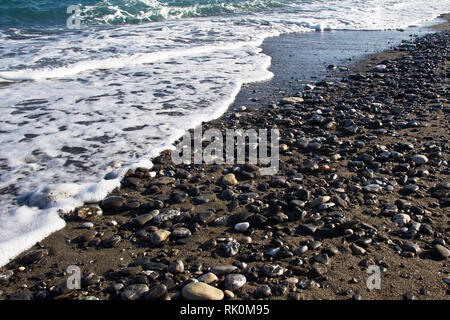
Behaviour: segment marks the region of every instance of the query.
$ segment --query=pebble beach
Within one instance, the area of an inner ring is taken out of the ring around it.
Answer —
[[[168,149],[152,160],[153,168],[139,168],[128,171],[117,188],[101,202],[86,204],[62,216],[67,225],[0,268],[0,300],[286,300],[448,300],[450,293],[449,237],[450,173],[449,133],[450,111],[448,87],[450,33],[447,22],[436,27],[438,31],[403,42],[394,49],[368,56],[342,72],[338,81],[319,80],[298,88],[296,96],[281,96],[270,104],[247,108],[234,104],[218,119],[202,123],[203,132],[212,127],[224,131],[229,128],[277,128],[280,133],[280,161],[278,174],[270,176],[260,175],[258,166],[247,163],[242,165],[174,165]],[[68,266],[78,266],[82,273],[80,289],[67,288]],[[381,272],[380,288],[367,288],[368,269],[375,265]]]

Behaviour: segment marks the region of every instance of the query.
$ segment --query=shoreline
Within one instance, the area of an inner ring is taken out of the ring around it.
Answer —
[[[155,232],[156,226],[151,222],[145,224],[147,230],[141,234],[147,234],[139,238],[132,236],[139,231],[134,222],[136,217],[158,207],[160,201],[169,204],[172,200],[166,196],[173,189],[177,189],[178,192],[186,191],[191,194],[191,190],[182,185],[187,183],[189,179],[184,178],[184,183],[176,183],[176,179],[158,179],[161,180],[173,180],[171,181],[160,181],[155,183],[158,178],[154,180],[148,178],[148,171],[144,170],[140,170],[124,178],[123,186],[121,190],[115,193],[125,198],[128,204],[124,207],[122,202],[119,209],[109,210],[104,206],[103,209],[105,215],[92,218],[96,234],[79,228],[83,222],[78,219],[68,221],[66,228],[53,234],[41,242],[41,246],[50,252],[40,251],[30,258],[23,259],[23,254],[11,263],[7,265],[7,268],[0,268],[1,272],[7,271],[8,267],[14,270],[14,274],[6,281],[10,283],[4,287],[3,292],[0,296],[2,298],[14,296],[20,288],[27,279],[31,278],[40,279],[30,281],[33,285],[26,285],[32,287],[41,280],[44,281],[41,277],[34,275],[41,270],[53,272],[59,283],[66,275],[58,275],[64,271],[64,266],[59,265],[53,268],[51,266],[56,260],[63,264],[75,264],[76,261],[81,260],[83,270],[86,274],[85,284],[88,284],[85,296],[93,295],[102,298],[117,298],[124,297],[123,290],[117,294],[111,293],[108,286],[120,275],[124,283],[128,285],[135,283],[145,284],[144,274],[147,279],[147,286],[151,288],[155,285],[162,291],[162,283],[166,288],[164,293],[157,298],[177,297],[175,288],[179,288],[183,282],[187,281],[192,275],[207,274],[205,268],[196,266],[197,262],[189,262],[192,260],[199,260],[192,258],[199,254],[206,263],[201,263],[206,266],[215,267],[211,264],[214,260],[216,264],[227,265],[236,260],[236,257],[223,257],[220,240],[209,257],[202,253],[208,250],[201,249],[203,243],[211,239],[214,235],[223,234],[227,234],[238,238],[246,236],[230,230],[229,226],[206,227],[202,225],[204,222],[201,217],[197,217],[199,211],[210,209],[216,210],[212,216],[216,218],[221,215],[235,215],[246,206],[239,203],[238,208],[230,212],[227,206],[230,201],[225,201],[220,199],[220,195],[222,191],[221,184],[215,182],[221,178],[223,168],[219,166],[208,166],[204,165],[202,166],[208,173],[208,177],[199,177],[200,183],[190,183],[192,188],[199,187],[192,194],[201,194],[208,198],[212,198],[210,202],[200,205],[194,205],[184,202],[176,204],[172,203],[160,211],[176,207],[188,213],[190,208],[192,216],[184,217],[185,220],[181,219],[179,223],[184,224],[191,230],[192,236],[187,237],[189,241],[184,238],[175,239],[171,237],[168,244],[161,247],[150,245],[148,243],[151,232]],[[300,256],[300,260],[305,260],[302,264],[287,268],[291,273],[291,277],[282,276],[282,280],[275,279],[274,281],[271,276],[265,281],[275,285],[271,287],[281,287],[273,290],[289,291],[280,296],[274,294],[272,298],[284,299],[298,297],[297,293],[301,292],[302,298],[346,298],[359,296],[353,289],[351,294],[339,295],[340,286],[339,281],[331,284],[333,290],[324,290],[327,288],[317,288],[325,291],[321,293],[316,292],[315,290],[303,289],[299,286],[299,281],[305,280],[304,285],[313,288],[318,284],[322,285],[323,281],[328,282],[328,280],[323,280],[325,274],[320,274],[323,270],[322,265],[328,265],[319,262],[319,265],[312,266],[318,261],[312,261],[310,269],[301,267],[302,265],[311,264]],[[282,239],[285,235],[289,240],[287,242],[288,246],[298,246],[299,240],[305,241],[310,237],[297,236],[295,229],[292,235],[292,230],[286,231],[285,228],[290,230],[293,226],[299,227],[299,219],[293,218],[288,214],[286,219],[287,221],[280,224],[267,223],[263,228],[255,228],[254,233],[249,236],[256,239],[255,243],[264,243],[264,248],[270,248],[272,249],[276,247],[271,241],[278,244],[285,251],[296,252],[292,248],[286,249]],[[249,258],[240,260],[251,260],[248,264],[250,268],[243,268],[242,264],[238,265],[239,270],[247,276],[247,283],[243,289],[237,290],[236,295],[238,299],[246,299],[255,298],[255,293],[260,286],[257,286],[260,270],[251,271],[251,268],[257,265],[260,267],[279,259],[263,257],[265,262],[257,263]],[[318,241],[323,242],[316,249],[310,249],[311,243],[307,243],[308,253],[316,251],[317,255],[323,249],[330,254],[327,259],[331,259],[333,266],[340,261],[344,262],[349,254],[352,258],[354,256],[348,252],[348,248],[342,250],[337,244],[329,243],[313,232],[314,238],[320,239],[312,242]],[[142,257],[143,252],[150,251],[147,255],[152,257],[161,265],[155,269],[146,269],[153,272],[142,273],[143,265],[132,266],[127,268],[127,265],[135,261],[137,256]],[[37,291],[48,291],[47,297],[63,299],[66,298],[74,298],[77,296],[83,296],[82,292],[77,292],[64,290],[64,286],[55,288],[52,292],[49,287]],[[265,110],[259,110],[249,109],[240,113],[242,118],[252,124],[253,118],[264,118],[267,111],[272,117],[274,110],[263,108]],[[182,260],[185,265],[185,270],[189,269],[192,273],[182,272],[173,272],[174,276],[167,277],[162,270],[168,270],[177,259]],[[218,127],[226,128],[226,122],[237,120],[231,116],[235,113],[228,111],[222,117],[207,123],[206,126],[211,126],[218,125]],[[78,244],[71,241],[80,236],[91,240],[83,242],[90,242],[96,239],[102,239],[103,243],[97,243],[98,249]],[[314,152],[297,152],[299,150],[294,150],[295,154],[294,158],[288,154],[282,156],[283,163],[289,163],[289,159],[302,159],[310,153],[314,154]],[[304,178],[307,184],[313,189],[323,183],[322,179],[316,179],[308,176]],[[354,270],[355,278],[354,284],[364,283],[364,270]],[[149,201],[149,198],[159,198],[157,197],[148,197],[146,184],[153,186],[160,199],[154,200]],[[423,260],[418,257],[414,256],[409,258],[403,257],[407,261],[405,269],[410,272],[416,259]],[[444,287],[430,273],[437,266],[435,266],[426,272],[427,276],[434,280],[430,283],[441,289]],[[316,209],[308,207],[310,199],[306,200],[301,200],[306,210],[294,207],[295,210],[305,211],[314,214]],[[161,159],[161,163],[155,165],[155,167],[166,168],[170,165],[167,155],[156,159]],[[438,293],[432,290],[431,294],[426,298],[445,299],[445,293]],[[369,298],[373,300],[381,297],[374,292],[363,293],[363,299]],[[246,244],[244,241],[243,250],[251,252],[257,249],[258,245]],[[121,234],[121,240],[115,248],[115,240],[107,237],[114,234]],[[240,189],[235,187],[235,191],[245,192],[253,189],[245,187],[243,190],[241,185],[248,181],[239,180]],[[317,197],[327,194],[327,190],[320,189],[314,190],[313,195]],[[281,206],[282,211],[292,209],[288,204],[280,203],[274,203],[275,207]],[[217,273],[215,282],[219,282],[219,287],[223,289],[223,276]],[[350,172],[340,172],[346,170],[339,166],[334,169],[343,174],[343,177],[351,175]],[[201,173],[200,168],[188,168],[192,175]],[[388,298],[399,299],[401,295],[395,296],[396,290],[389,292]],[[294,256],[281,258],[282,264],[299,256],[295,254]],[[288,114],[294,111],[281,107],[276,109]],[[357,216],[360,215],[359,208],[350,208],[353,214]],[[24,271],[16,271],[28,261],[32,261],[32,263],[27,265]],[[115,220],[120,227],[109,225],[107,220]],[[255,176],[251,181],[256,186],[261,178]],[[331,161],[326,165],[332,167],[342,161]],[[102,247],[107,243],[109,239],[113,248],[108,249]],[[381,247],[380,252],[392,255],[391,251]],[[155,271],[160,274],[156,281],[151,277]],[[173,230],[173,225],[168,224],[161,229]],[[289,122],[289,116],[283,121],[287,127],[292,126]],[[435,125],[442,127],[442,119],[437,119]],[[338,267],[337,273],[345,277],[342,268]],[[414,132],[414,127],[410,135],[420,137],[420,133]],[[289,189],[284,181],[279,189]],[[429,268],[427,259],[423,264],[422,269]],[[338,247],[338,255],[335,250],[327,247],[328,245]],[[361,64],[373,63],[372,57]],[[286,174],[294,168],[282,168]],[[443,158],[448,162],[448,153],[444,152]],[[392,57],[382,56],[381,61],[387,59],[392,59]],[[136,203],[132,205],[129,204],[137,201],[142,202],[138,207]],[[292,284],[290,281],[295,282],[293,275],[297,276],[297,283]],[[272,236],[268,238],[263,238],[271,231]],[[36,247],[26,252],[25,256],[36,249]],[[342,282],[342,287],[353,287]],[[283,281],[289,282],[283,290]],[[366,231],[371,228],[362,228],[359,225],[360,230]],[[352,265],[355,263],[356,259],[349,259]],[[130,242],[126,239],[138,239],[134,242]],[[117,260],[120,257],[124,259],[119,264]],[[369,214],[368,220],[376,219]],[[338,91],[343,88],[333,88],[333,91]],[[273,187],[276,192],[280,192],[277,187]],[[88,276],[91,272],[95,273],[95,276]],[[99,260],[94,263],[88,263],[92,260]],[[305,112],[310,106],[304,106]],[[415,129],[419,131],[423,128],[419,127]],[[52,281],[52,285],[56,285],[56,281]],[[392,142],[388,138],[383,136],[386,140]],[[318,259],[320,258],[309,257],[305,256],[312,259]],[[180,224],[177,228],[184,228]],[[406,289],[404,285],[399,289]],[[342,201],[336,198],[337,203]],[[409,111],[414,115],[414,110]],[[366,200],[363,196],[362,203]],[[333,196],[339,197],[339,193]],[[203,214],[208,217],[211,214]],[[110,250],[107,254],[104,250]],[[108,270],[116,270],[110,273]],[[258,276],[254,277],[254,271]],[[442,109],[436,111],[441,113]],[[370,202],[374,200],[369,197]],[[424,208],[428,206],[421,204]],[[410,251],[404,251],[410,253],[415,253]],[[36,260],[41,262],[35,264]],[[292,286],[297,289],[293,291]],[[281,214],[281,219],[285,219]],[[415,260],[412,265],[411,260]],[[317,281],[312,279],[322,279]],[[308,280],[313,280],[313,284]],[[386,298],[382,294],[381,298]],[[263,239],[269,239],[269,242]],[[298,278],[307,278],[300,280]],[[152,201],[155,203],[148,204]],[[266,200],[270,202],[270,198]],[[71,243],[67,243],[69,239]],[[209,245],[213,246],[213,242]],[[292,237],[292,244],[290,241]]]
[[[296,95],[295,88],[302,83],[313,82],[319,79],[335,80],[347,73],[333,70],[327,70],[327,64],[342,63],[347,66],[348,61],[359,60],[365,52],[371,52],[390,47],[394,44],[406,39],[413,34],[425,34],[428,27],[411,27],[406,30],[370,31],[342,30],[321,32],[291,33],[266,39],[261,48],[266,57],[272,57],[271,70],[275,77],[264,81],[247,83],[239,85],[240,89],[230,95],[226,102],[218,103],[224,107],[215,109],[215,114],[206,118],[215,119],[220,116],[234,105],[250,105],[254,107],[266,106],[277,101],[287,94]],[[20,222],[25,217],[35,216],[34,220],[38,225],[33,224],[33,230],[22,232],[12,232],[12,240],[11,235],[2,237],[0,248],[0,265],[4,265],[12,258],[23,252],[42,239],[53,232],[60,230],[65,221],[58,217],[64,213],[58,213],[60,209],[67,213],[86,202],[98,202],[105,198],[120,182],[124,173],[129,169],[133,169],[139,166],[150,168],[151,164],[150,159],[156,156],[163,150],[172,148],[173,142],[182,135],[181,131],[164,141],[164,146],[158,146],[149,150],[146,157],[140,157],[139,163],[133,161],[125,163],[123,167],[110,171],[94,171],[100,174],[95,181],[90,179],[84,184],[77,185],[78,191],[71,190],[74,194],[68,197],[52,197],[53,193],[58,194],[64,191],[64,186],[71,188],[70,184],[65,184],[33,189],[17,198],[22,206],[18,208],[11,207],[11,217],[4,215],[0,216],[0,222],[16,230],[27,226]],[[15,198],[18,191],[17,185],[13,184],[4,189],[0,190],[0,194],[13,192]],[[293,54],[297,47],[307,49],[298,54]],[[194,119],[194,123],[190,122],[190,127],[200,123],[198,119]],[[69,155],[66,162],[77,161]],[[40,207],[50,206],[50,209],[37,209],[36,205]],[[11,203],[7,203],[3,209],[10,208]],[[338,44],[338,47],[328,45],[328,43]],[[7,243],[17,243],[12,247]],[[100,178],[108,176],[108,180]]]

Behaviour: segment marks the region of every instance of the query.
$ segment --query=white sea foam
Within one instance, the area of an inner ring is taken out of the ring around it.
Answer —
[[[13,257],[32,246],[55,231],[65,227],[65,222],[59,216],[56,208],[44,210],[40,210],[26,206],[22,206],[6,214],[0,215],[0,239],[2,239],[0,246],[0,265],[5,265]]]
[[[1,110],[0,189],[17,187],[21,205],[18,209],[12,192],[0,194],[0,266],[48,235],[64,226],[64,221],[58,217],[58,210],[69,211],[84,202],[99,201],[120,184],[120,178],[128,168],[139,166],[151,168],[151,159],[164,149],[172,148],[172,143],[191,127],[220,116],[232,102],[244,83],[269,79],[272,75],[268,70],[271,58],[261,53],[260,45],[266,37],[292,32],[301,32],[330,29],[385,29],[400,28],[430,20],[449,9],[446,1],[435,1],[431,4],[419,1],[355,1],[344,0],[295,5],[275,11],[225,17],[171,20],[155,24],[85,29],[79,31],[28,37],[26,31],[10,30],[6,33],[0,33],[0,81],[11,83],[0,87]],[[20,41],[10,35],[20,31]]]

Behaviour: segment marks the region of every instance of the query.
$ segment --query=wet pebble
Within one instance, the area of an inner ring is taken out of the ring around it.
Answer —
[[[149,290],[148,286],[145,284],[133,284],[128,286],[121,292],[121,296],[122,300],[139,300],[143,295],[145,293]]]
[[[171,233],[172,232],[170,232],[166,230],[155,230],[150,236],[150,240],[153,245],[158,245],[162,243],[167,240]]]
[[[107,248],[110,248],[117,247],[120,243],[122,239],[120,235],[115,235],[110,237],[109,237],[105,239],[102,241],[103,245]]]
[[[272,295],[272,291],[270,287],[267,285],[263,285],[259,287],[258,287],[255,292],[255,296],[259,298],[267,298],[271,296]]]
[[[127,201],[126,200],[126,199],[120,196],[110,196],[102,201],[102,204],[105,209],[109,209],[113,210],[114,209],[118,209],[125,205]]]
[[[225,288],[229,290],[234,291],[239,289],[243,286],[245,285],[246,281],[247,281],[245,276],[241,274],[228,274],[225,279]]]

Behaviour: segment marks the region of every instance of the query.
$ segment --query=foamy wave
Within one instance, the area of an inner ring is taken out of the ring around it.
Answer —
[[[82,17],[85,21],[112,24],[117,24],[151,22],[166,20],[185,18],[214,16],[218,16],[226,14],[233,14],[245,12],[255,12],[272,8],[285,6],[296,1],[251,0],[247,1],[235,0],[220,1],[216,0],[209,1],[207,0],[196,2],[180,0],[174,1],[140,0],[105,0],[99,2],[94,5],[84,7],[82,13]]]
[[[183,50],[174,50],[141,54],[136,54],[129,56],[99,60],[81,61],[68,66],[46,69],[27,69],[16,71],[0,72],[0,82],[4,81],[11,82],[18,81],[51,79],[54,78],[61,78],[73,76],[83,72],[103,69],[116,69],[126,67],[131,67],[143,64],[147,64],[165,60],[174,59],[181,57],[199,55],[218,51],[233,50],[245,47],[258,47],[262,41],[254,41],[252,42],[247,42],[224,44],[212,46],[203,46],[191,48]]]

